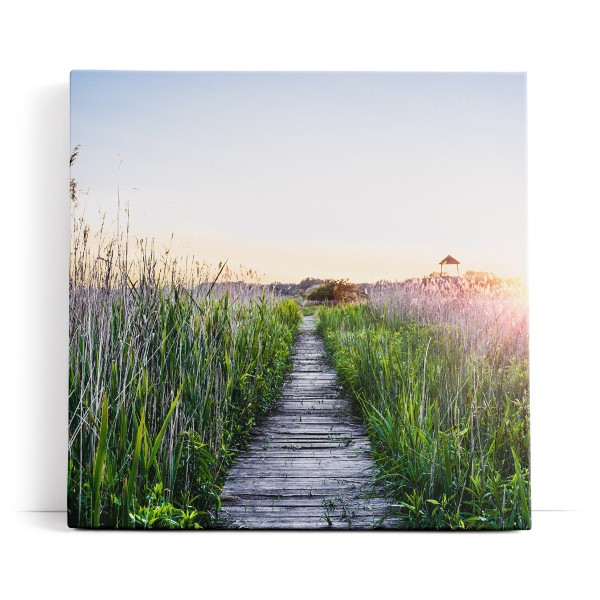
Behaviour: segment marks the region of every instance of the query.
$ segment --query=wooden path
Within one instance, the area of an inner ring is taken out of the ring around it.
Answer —
[[[248,446],[229,471],[222,495],[221,527],[259,529],[366,529],[390,527],[397,523],[395,519],[387,518],[390,503],[375,494],[371,481],[374,465],[369,453],[369,442],[361,423],[353,414],[348,399],[341,394],[336,375],[325,354],[323,342],[316,332],[314,317],[304,317],[293,352],[293,366],[275,406],[263,423],[255,431]]]

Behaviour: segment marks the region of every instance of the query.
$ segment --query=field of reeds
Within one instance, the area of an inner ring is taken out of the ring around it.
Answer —
[[[357,403],[368,430],[383,489],[397,501],[399,515],[409,527],[423,529],[530,529],[528,316],[525,296],[516,284],[472,278],[432,277],[398,284],[371,285],[369,303],[323,308],[318,311],[319,329],[345,388]]]
[[[226,281],[224,265],[214,274],[196,263],[183,269],[166,253],[157,257],[152,243],[142,239],[130,243],[127,230],[110,236],[100,230],[93,235],[82,217],[76,217],[77,187],[72,181],[71,195],[74,207],[70,269],[68,507],[69,525],[78,527],[123,528],[201,528],[213,526],[220,507],[219,493],[226,469],[280,389],[289,363],[290,350],[301,315],[296,302],[280,299],[251,283]]]

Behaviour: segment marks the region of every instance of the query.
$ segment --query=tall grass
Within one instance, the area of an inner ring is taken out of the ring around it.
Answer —
[[[380,470],[382,486],[397,500],[404,523],[413,528],[523,529],[531,526],[529,471],[529,417],[527,313],[525,301],[512,286],[480,286],[467,279],[439,279],[373,287],[369,304],[321,309],[318,314],[319,327],[344,385],[357,401],[365,421]]]
[[[212,276],[197,263],[182,269],[167,253],[157,257],[151,242],[130,243],[126,230],[110,236],[101,229],[93,236],[83,219],[74,215],[71,250],[70,283],[69,447],[68,490],[69,525],[81,527],[153,528],[210,527],[220,509],[219,492],[225,470],[255,424],[276,397],[289,364],[290,347],[301,316],[297,305],[266,293],[261,286],[240,282],[216,281],[217,275],[223,276],[224,268]],[[75,210],[77,197],[71,185]]]

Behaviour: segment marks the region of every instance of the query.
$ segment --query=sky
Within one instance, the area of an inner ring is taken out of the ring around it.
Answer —
[[[522,73],[180,72],[73,71],[71,75],[71,147],[81,146],[72,174],[79,183],[81,205],[90,224],[97,227],[101,213],[112,228],[116,226],[118,201],[129,206],[132,235],[154,239],[159,247],[171,246],[171,254],[191,257],[214,264],[227,260],[231,268],[253,268],[264,282],[296,282],[305,277],[346,278],[356,282],[406,279],[439,270],[439,261],[449,254],[461,261],[461,270],[490,271],[504,277],[527,276],[526,74]]]

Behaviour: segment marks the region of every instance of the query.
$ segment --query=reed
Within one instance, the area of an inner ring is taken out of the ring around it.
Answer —
[[[74,209],[70,268],[68,510],[70,526],[110,528],[199,528],[214,525],[220,506],[219,496],[224,473],[252,429],[276,397],[289,365],[290,350],[301,315],[296,302],[281,300],[256,283],[233,279],[224,264],[215,273],[192,259],[186,263],[155,252],[153,242],[141,239],[131,244],[127,228],[110,235],[102,228],[92,235],[83,218],[77,216],[77,190],[72,181],[71,191]]]
[[[366,424],[380,473],[380,484],[398,503],[400,516],[409,527],[439,529],[523,529],[530,528],[528,339],[526,301],[514,285],[477,285],[473,281],[441,278],[371,286],[369,303],[320,309],[318,313],[319,328],[345,387],[356,400]]]

